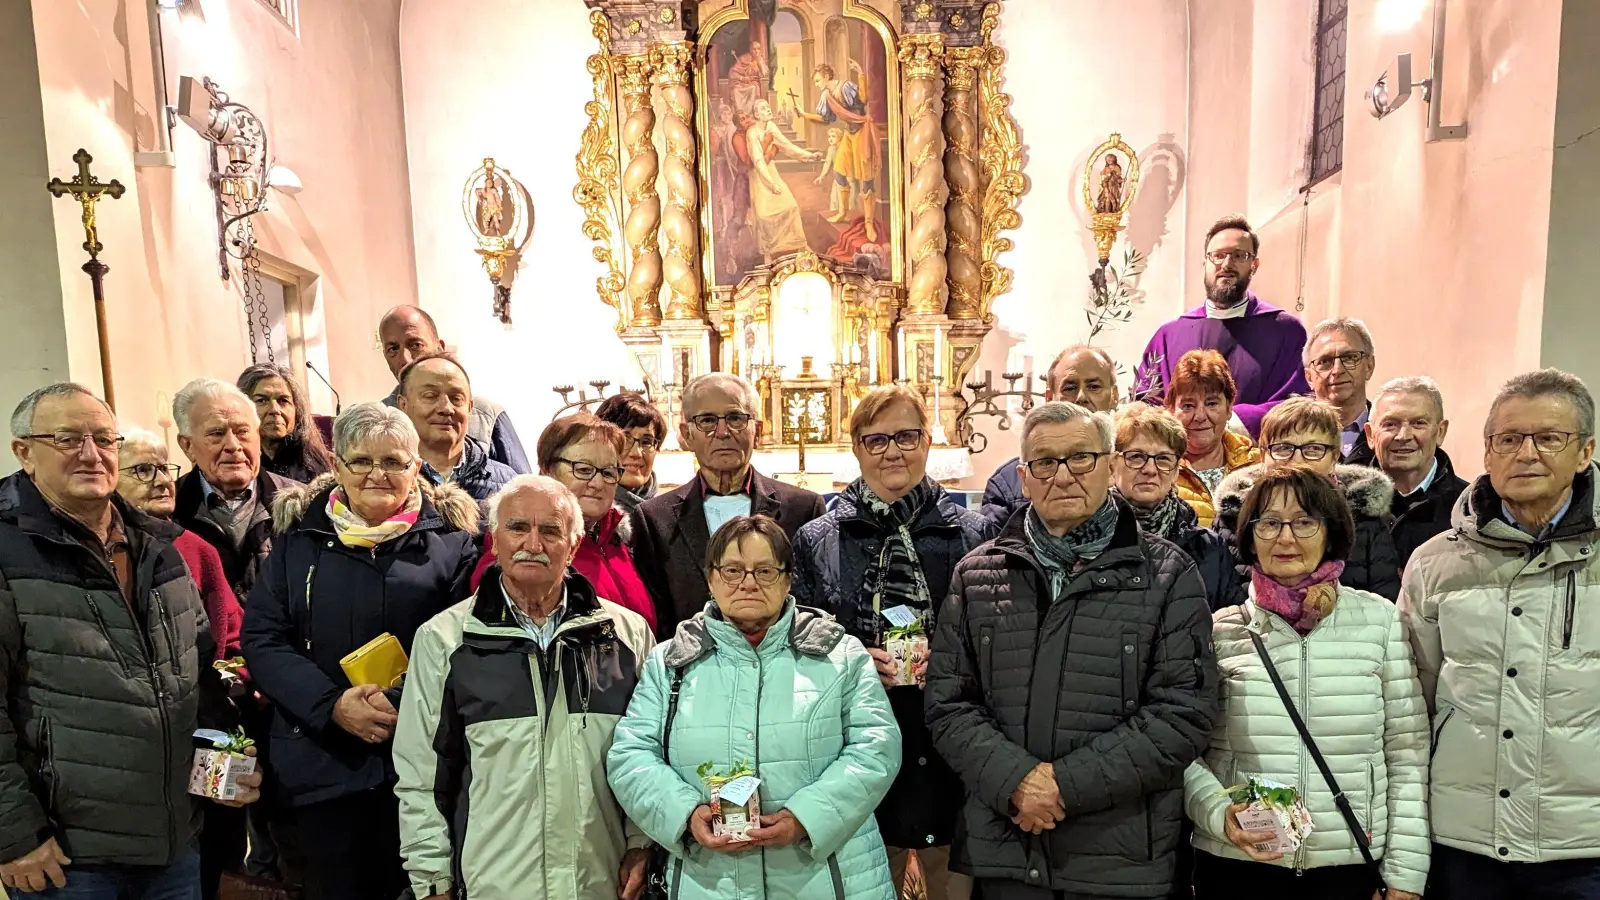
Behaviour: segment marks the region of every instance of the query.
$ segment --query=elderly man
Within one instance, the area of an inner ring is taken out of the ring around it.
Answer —
[[[1116,408],[1118,397],[1115,362],[1104,349],[1080,343],[1064,349],[1052,363],[1046,377],[1046,398],[1078,404],[1092,411],[1111,412]],[[1012,458],[998,468],[989,480],[983,498],[982,514],[990,523],[993,530],[998,531],[1016,510],[1028,505],[1018,476],[1020,458]]]
[[[1376,466],[1375,458],[1365,433],[1372,406],[1366,390],[1375,368],[1374,346],[1370,332],[1361,320],[1347,317],[1335,317],[1320,322],[1311,329],[1303,355],[1304,373],[1316,398],[1330,404],[1338,411],[1341,427],[1339,451],[1342,462],[1353,465]]]
[[[684,388],[679,433],[681,445],[693,452],[700,467],[696,477],[672,492],[661,494],[639,505],[630,515],[635,567],[657,606],[657,636],[671,638],[679,622],[695,615],[712,599],[704,572],[709,536],[734,516],[764,514],[776,520],[792,540],[799,527],[825,513],[823,501],[818,494],[764,477],[754,470],[750,462],[761,430],[758,394],[748,382],[728,373],[712,373],[692,378]]]
[[[1185,353],[1199,349],[1215,349],[1225,357],[1238,389],[1233,411],[1252,437],[1258,434],[1260,420],[1275,403],[1310,390],[1303,375],[1300,354],[1306,343],[1305,327],[1294,315],[1262,302],[1248,287],[1260,264],[1260,240],[1243,217],[1229,216],[1218,221],[1207,231],[1204,256],[1206,303],[1161,326],[1148,344],[1136,373],[1136,395],[1160,398],[1172,383],[1174,370]]]
[[[512,468],[491,458],[485,445],[470,434],[469,422],[474,405],[469,377],[457,359],[448,353],[438,352],[420,356],[401,372],[397,405],[413,422],[419,437],[419,454],[423,462],[421,474],[435,486],[453,482],[481,504],[517,474]]]
[[[601,598],[569,565],[583,534],[583,517],[575,495],[550,477],[526,475],[515,478],[490,499],[490,518],[499,561],[487,571],[474,596],[430,620],[416,633],[394,746],[403,854],[415,897],[442,900],[467,892],[484,897],[542,896],[589,900],[636,900],[644,885],[647,839],[625,819],[606,781],[605,764],[614,729],[626,708],[654,640],[642,616]]]
[[[398,382],[405,368],[420,357],[446,351],[432,317],[418,306],[402,305],[390,309],[380,321],[378,332],[388,367],[397,380],[397,387],[383,402],[397,407],[402,390]],[[516,473],[527,473],[533,470],[509,416],[502,406],[482,395],[473,398],[468,432],[488,449],[490,458],[508,466]]]
[[[173,542],[182,530],[141,513],[116,494],[120,439],[111,410],[82,386],[61,382],[29,393],[11,416],[12,450],[23,470],[0,481],[0,881],[8,891],[37,892],[65,888],[64,896],[111,900],[199,897],[201,876],[199,855],[193,848],[202,817],[202,805],[187,794],[195,728],[201,723],[224,727],[225,698],[212,663],[216,653],[200,596]],[[249,776],[236,806],[255,800],[260,777]]]
[[[1436,384],[1426,376],[1396,378],[1383,385],[1374,399],[1364,438],[1374,451],[1376,464],[1394,483],[1395,491],[1390,510],[1393,520],[1389,529],[1397,550],[1402,571],[1416,549],[1435,535],[1450,530],[1454,504],[1468,484],[1455,473],[1452,462],[1441,445],[1450,424],[1444,415],[1442,396]]]
[[[1022,429],[1022,483],[1031,503],[993,541],[974,550],[958,564],[933,637],[926,686],[926,712],[936,748],[965,783],[967,794],[951,868],[975,876],[978,896],[991,900],[1102,896],[1165,897],[1172,887],[1183,818],[1183,772],[1205,749],[1218,711],[1217,678],[1205,588],[1192,560],[1171,543],[1141,533],[1131,507],[1110,493],[1113,428],[1109,415],[1051,401],[1029,412]]]
[[[1453,900],[1547,900],[1600,897],[1600,769],[1593,764],[1600,731],[1593,704],[1600,675],[1600,499],[1596,491],[1594,400],[1582,381],[1569,373],[1547,369],[1510,378],[1493,400],[1485,426],[1485,475],[1478,477],[1456,502],[1452,532],[1431,539],[1415,552],[1405,575],[1399,605],[1434,718],[1430,813],[1434,838],[1433,883]]]

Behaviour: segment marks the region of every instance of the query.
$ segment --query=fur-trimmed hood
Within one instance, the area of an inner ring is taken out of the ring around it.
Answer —
[[[451,482],[435,487],[419,476],[416,483],[422,494],[423,509],[418,521],[420,525],[432,517],[446,527],[475,535],[479,532],[479,504],[466,492]],[[278,492],[272,503],[274,533],[283,534],[296,526],[319,501],[323,503],[338,481],[333,473],[325,473],[306,485],[283,489]]]
[[[1392,480],[1380,470],[1364,466],[1340,464],[1335,470],[1339,486],[1356,519],[1377,519],[1389,515],[1395,491]],[[1218,525],[1224,530],[1233,531],[1245,495],[1254,485],[1264,470],[1264,464],[1255,464],[1234,471],[1224,478],[1214,493],[1216,504]]]

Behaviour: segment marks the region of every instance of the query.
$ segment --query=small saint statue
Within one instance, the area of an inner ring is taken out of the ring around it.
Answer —
[[[484,183],[476,192],[479,203],[479,225],[484,234],[490,236],[501,236],[504,232],[504,183],[496,173],[491,162],[486,161]]]
[[[1117,156],[1108,152],[1104,158],[1103,166],[1099,181],[1099,190],[1095,205],[1096,212],[1103,214],[1121,212],[1124,177]]]

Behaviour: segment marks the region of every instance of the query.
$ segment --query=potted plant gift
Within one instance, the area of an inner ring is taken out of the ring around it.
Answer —
[[[193,735],[197,745],[187,790],[189,794],[224,801],[235,801],[239,792],[237,781],[240,776],[254,774],[257,760],[245,752],[255,744],[241,729],[230,733],[202,729]]]
[[[1247,804],[1247,808],[1238,812],[1236,817],[1239,826],[1246,831],[1274,832],[1274,841],[1255,845],[1259,852],[1288,854],[1296,852],[1313,829],[1311,817],[1297,788],[1258,776],[1250,776],[1245,784],[1225,790],[1234,804]]]
[[[710,794],[709,804],[712,810],[712,833],[736,841],[750,841],[748,831],[760,827],[760,809],[757,791],[760,782],[749,762],[741,760],[725,773],[718,773],[713,762],[708,761],[697,767],[697,773]]]

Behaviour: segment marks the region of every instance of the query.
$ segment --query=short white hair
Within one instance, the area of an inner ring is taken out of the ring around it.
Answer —
[[[216,378],[202,377],[190,381],[174,395],[172,406],[173,420],[180,435],[195,437],[190,427],[194,424],[191,418],[196,404],[205,401],[213,404],[223,400],[231,400],[238,404],[252,422],[259,427],[259,419],[254,402],[234,384]]]
[[[1325,334],[1336,331],[1355,335],[1360,341],[1365,352],[1370,356],[1375,356],[1375,345],[1370,331],[1361,319],[1340,316],[1326,319],[1314,325],[1308,333],[1305,345],[1302,351],[1303,364],[1309,364],[1311,348],[1315,341]]]
[[[14,409],[11,419],[10,426],[13,438],[19,439],[33,431],[33,421],[37,406],[41,401],[49,397],[63,397],[75,395],[84,395],[95,399],[105,406],[107,405],[88,388],[74,382],[64,381],[54,383],[34,390],[24,397]]]
[[[1427,397],[1431,402],[1439,419],[1444,420],[1444,407],[1442,393],[1434,380],[1427,376],[1405,376],[1392,379],[1384,384],[1373,398],[1374,408],[1384,395],[1419,394]]]
[[[124,439],[123,452],[139,449],[149,449],[167,451],[168,447],[164,439],[152,431],[138,427],[122,428],[121,433]]]
[[[378,402],[363,402],[350,407],[337,418],[333,426],[333,449],[336,456],[343,460],[355,448],[376,438],[393,437],[414,457],[418,454],[419,436],[412,421],[405,412]]]
[[[713,372],[691,378],[683,389],[680,405],[680,415],[684,421],[688,420],[691,401],[699,392],[714,385],[731,386],[744,397],[744,411],[759,418],[761,403],[759,394],[749,381],[727,372]]]
[[[1103,451],[1112,452],[1115,448],[1115,425],[1111,414],[1092,411],[1082,406],[1064,401],[1050,401],[1035,407],[1026,417],[1022,427],[1019,449],[1024,456],[1028,442],[1034,430],[1041,425],[1054,424],[1066,424],[1083,419],[1089,420],[1101,438]]]
[[[499,515],[502,502],[505,498],[524,490],[536,490],[554,495],[558,507],[564,507],[567,513],[569,542],[575,547],[582,539],[585,526],[581,507],[575,494],[564,484],[555,478],[538,474],[524,474],[514,477],[487,499],[487,513],[491,530],[498,530],[501,524]]]

